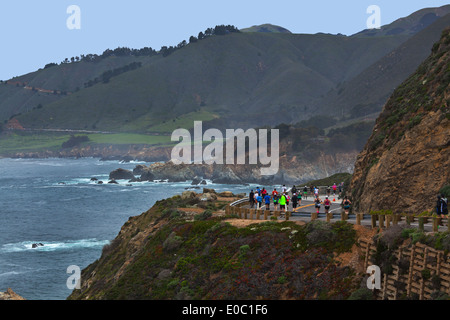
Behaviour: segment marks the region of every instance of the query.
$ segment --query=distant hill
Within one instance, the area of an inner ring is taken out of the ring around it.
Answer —
[[[446,5],[438,8],[425,8],[415,12],[407,17],[401,18],[387,25],[383,26],[379,29],[366,29],[352,36],[365,37],[374,37],[396,35],[402,34],[407,35],[412,35],[418,33],[432,24],[440,18],[450,13],[450,5]]]
[[[406,40],[405,36],[382,37],[375,41],[369,38],[350,38],[326,34],[304,35],[265,33],[237,33],[208,39],[192,43],[164,58],[153,59],[148,63],[143,63],[141,68],[114,77],[107,83],[102,83],[86,88],[18,117],[21,124],[28,128],[88,129],[142,132],[171,132],[179,126],[185,127],[187,119],[211,121],[210,126],[222,128],[232,126],[254,127],[263,124],[273,125],[296,117],[300,120],[309,118],[317,110],[310,107],[318,104],[321,98],[339,83],[352,78]],[[258,113],[264,114],[264,118],[253,116]]]
[[[195,119],[205,121],[204,127],[220,128],[273,126],[282,123],[295,123],[325,114],[331,114],[339,121],[379,112],[388,94],[421,62],[420,58],[431,49],[434,38],[438,38],[443,25],[449,24],[444,16],[417,34],[404,33],[374,36],[348,36],[325,34],[297,34],[274,32],[229,32],[225,31],[219,35],[202,39],[194,37],[175,48],[167,48],[156,55],[126,56],[109,55],[93,62],[81,61],[51,66],[0,84],[0,116],[4,121],[15,117],[23,127],[39,129],[69,129],[168,134],[178,127],[191,128]],[[418,18],[443,9],[426,9],[412,15],[411,31]],[[371,69],[384,59],[394,68],[380,68],[375,74]],[[354,90],[367,83],[366,73],[377,79],[364,90]],[[139,64],[138,68],[116,73],[131,64]],[[408,44],[404,54],[391,56]],[[115,75],[104,80],[105,73]],[[365,93],[374,95],[367,100]]]
[[[261,24],[263,25],[258,25],[243,29],[241,29],[241,32],[255,32],[274,33],[291,33],[289,30],[282,27],[270,24]]]
[[[397,48],[371,65],[358,75],[346,82],[340,84],[328,93],[326,97],[319,104],[326,106],[327,114],[338,116],[347,115],[345,117],[356,118],[372,114],[380,111],[396,87],[402,83],[405,79],[415,71],[419,64],[429,56],[433,44],[439,40],[442,31],[446,27],[450,25],[450,14],[447,14],[403,43]]]

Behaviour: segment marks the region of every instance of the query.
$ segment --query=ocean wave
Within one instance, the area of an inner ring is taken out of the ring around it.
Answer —
[[[20,274],[20,272],[14,271],[7,271],[9,272],[0,273],[0,277],[10,276],[12,275],[16,275]]]
[[[0,247],[0,252],[5,253],[21,252],[30,251],[43,251],[47,252],[63,250],[70,250],[86,248],[97,248],[102,247],[107,244],[109,244],[109,240],[99,240],[95,239],[70,240],[61,242],[53,241],[27,241],[15,243],[5,244]],[[35,243],[41,243],[45,246],[39,246],[36,248],[31,247]]]

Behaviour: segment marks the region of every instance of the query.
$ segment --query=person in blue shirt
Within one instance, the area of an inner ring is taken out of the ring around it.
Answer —
[[[256,199],[258,203],[258,207],[256,208],[261,209],[262,205],[262,200],[263,200],[261,195],[259,194]]]
[[[266,208],[266,210],[270,210],[270,204],[271,198],[269,194],[265,194],[267,195],[264,197]]]

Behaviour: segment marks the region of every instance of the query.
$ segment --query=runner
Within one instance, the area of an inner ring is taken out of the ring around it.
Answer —
[[[327,195],[324,201],[324,206],[326,215],[327,214],[329,213],[329,210],[331,206],[331,202],[328,198],[328,197]]]
[[[303,193],[306,201],[307,197],[308,189],[306,185],[303,190]]]
[[[255,203],[255,195],[252,189],[249,195],[249,199],[250,207],[253,208]]]
[[[264,199],[268,192],[267,191],[263,186],[262,192],[261,190],[261,195],[263,198]]]
[[[342,204],[346,215],[348,215],[351,204],[351,201],[347,198],[349,197],[345,196],[341,204],[341,206]]]
[[[314,193],[315,197],[318,197],[319,195],[319,189],[316,185],[314,188]]]
[[[319,214],[320,208],[322,202],[319,197],[320,196],[317,196],[314,202],[315,202],[315,207],[317,211],[317,214]]]
[[[336,196],[336,193],[337,187],[335,182],[332,187],[333,191],[333,195]]]
[[[292,194],[297,193],[297,190],[295,185],[294,184],[291,190],[291,192]]]
[[[293,211],[295,211],[296,207],[297,207],[298,199],[297,194],[295,193],[293,193],[292,202]]]
[[[256,208],[261,209],[262,205],[262,200],[263,200],[262,196],[258,194],[257,197],[257,199],[258,207]]]
[[[264,198],[266,207],[266,210],[270,210],[270,204],[271,198],[269,194],[266,194]]]
[[[302,196],[302,195],[300,192],[297,197],[298,199],[298,206],[301,206]]]
[[[280,207],[280,211],[285,212],[286,210],[286,198],[284,194],[281,194],[281,196],[279,200]]]
[[[277,211],[278,209],[279,195],[277,191],[274,195],[273,193],[273,200],[274,206],[274,210]]]

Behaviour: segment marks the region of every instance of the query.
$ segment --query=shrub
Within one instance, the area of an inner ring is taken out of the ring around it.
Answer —
[[[442,187],[439,191],[440,194],[444,194],[445,197],[448,198],[450,197],[450,185],[445,185],[447,186]]]
[[[349,300],[374,300],[373,292],[367,288],[360,288],[358,289],[352,293],[348,299]]]
[[[206,220],[212,216],[212,211],[210,210],[206,210],[202,213],[198,214],[194,216],[194,220],[197,221],[201,221]]]

